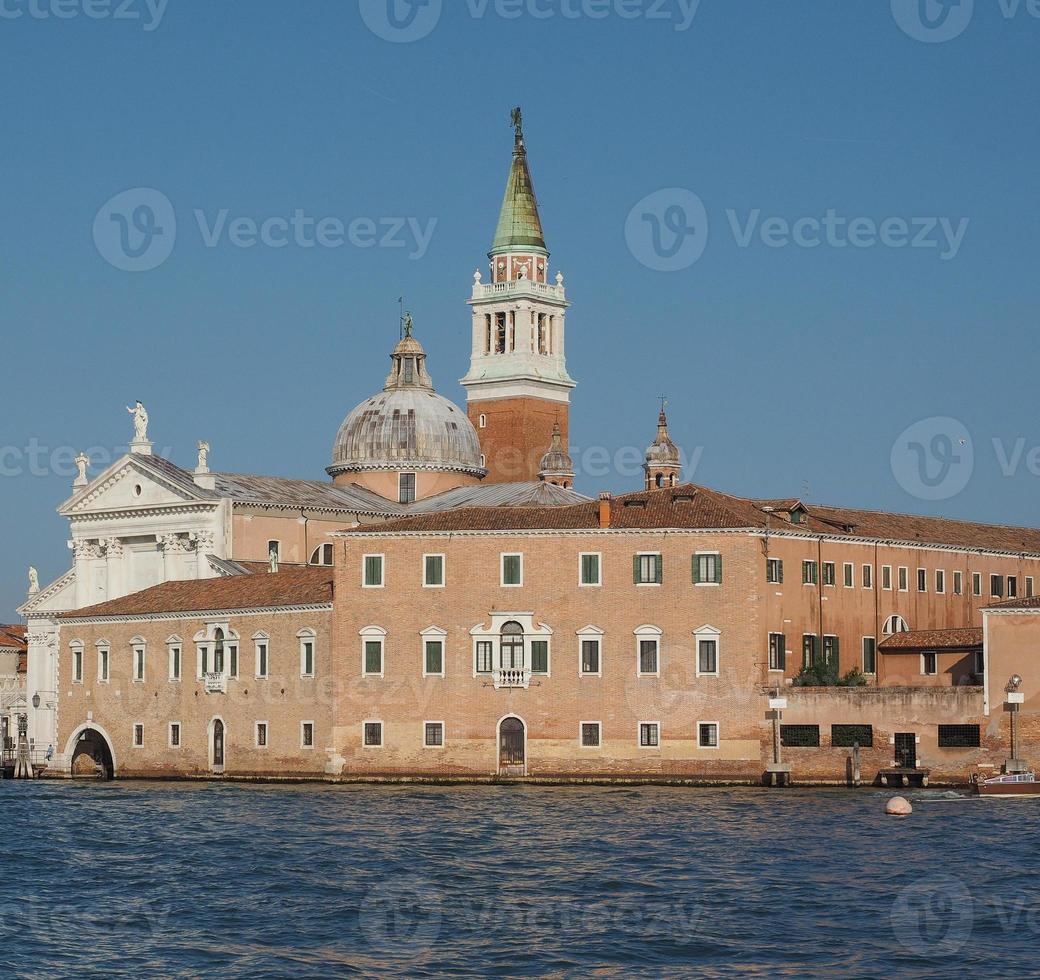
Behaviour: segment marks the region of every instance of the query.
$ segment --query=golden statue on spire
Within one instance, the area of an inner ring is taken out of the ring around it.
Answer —
[[[522,139],[523,135],[522,128],[523,124],[522,115],[522,108],[518,106],[511,111],[511,123],[515,130],[518,139]]]

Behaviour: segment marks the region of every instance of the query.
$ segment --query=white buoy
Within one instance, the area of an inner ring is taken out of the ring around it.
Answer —
[[[909,801],[903,797],[894,797],[887,802],[886,809],[886,814],[897,816],[907,816],[913,813],[913,809]]]

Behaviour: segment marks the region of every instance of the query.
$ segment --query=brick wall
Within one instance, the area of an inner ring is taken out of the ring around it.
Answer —
[[[550,447],[554,425],[558,420],[561,426],[564,444],[568,445],[569,429],[569,406],[565,403],[533,398],[514,398],[483,401],[470,401],[467,406],[468,415],[478,434],[488,473],[484,483],[495,483],[529,481],[538,479],[541,458]],[[486,426],[480,427],[480,415],[486,416]]]

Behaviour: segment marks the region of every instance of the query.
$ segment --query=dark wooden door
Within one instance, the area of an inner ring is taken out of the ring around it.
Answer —
[[[225,735],[224,724],[219,720],[214,723],[213,736],[213,765],[216,767],[224,767],[224,743]]]
[[[524,727],[522,722],[512,717],[502,722],[500,733],[500,767],[523,766],[525,761],[524,756]]]
[[[917,767],[916,744],[916,737],[914,733],[896,733],[895,738],[895,759],[897,767],[913,769]]]

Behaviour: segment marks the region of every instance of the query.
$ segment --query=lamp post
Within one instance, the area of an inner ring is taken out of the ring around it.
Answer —
[[[1021,675],[1015,674],[1009,680],[1006,686],[1006,705],[1010,718],[1010,740],[1011,758],[1005,761],[1005,773],[1017,773],[1024,772],[1026,768],[1019,758],[1018,729],[1018,718],[1020,706],[1024,703],[1024,695],[1019,689],[1023,681]]]

